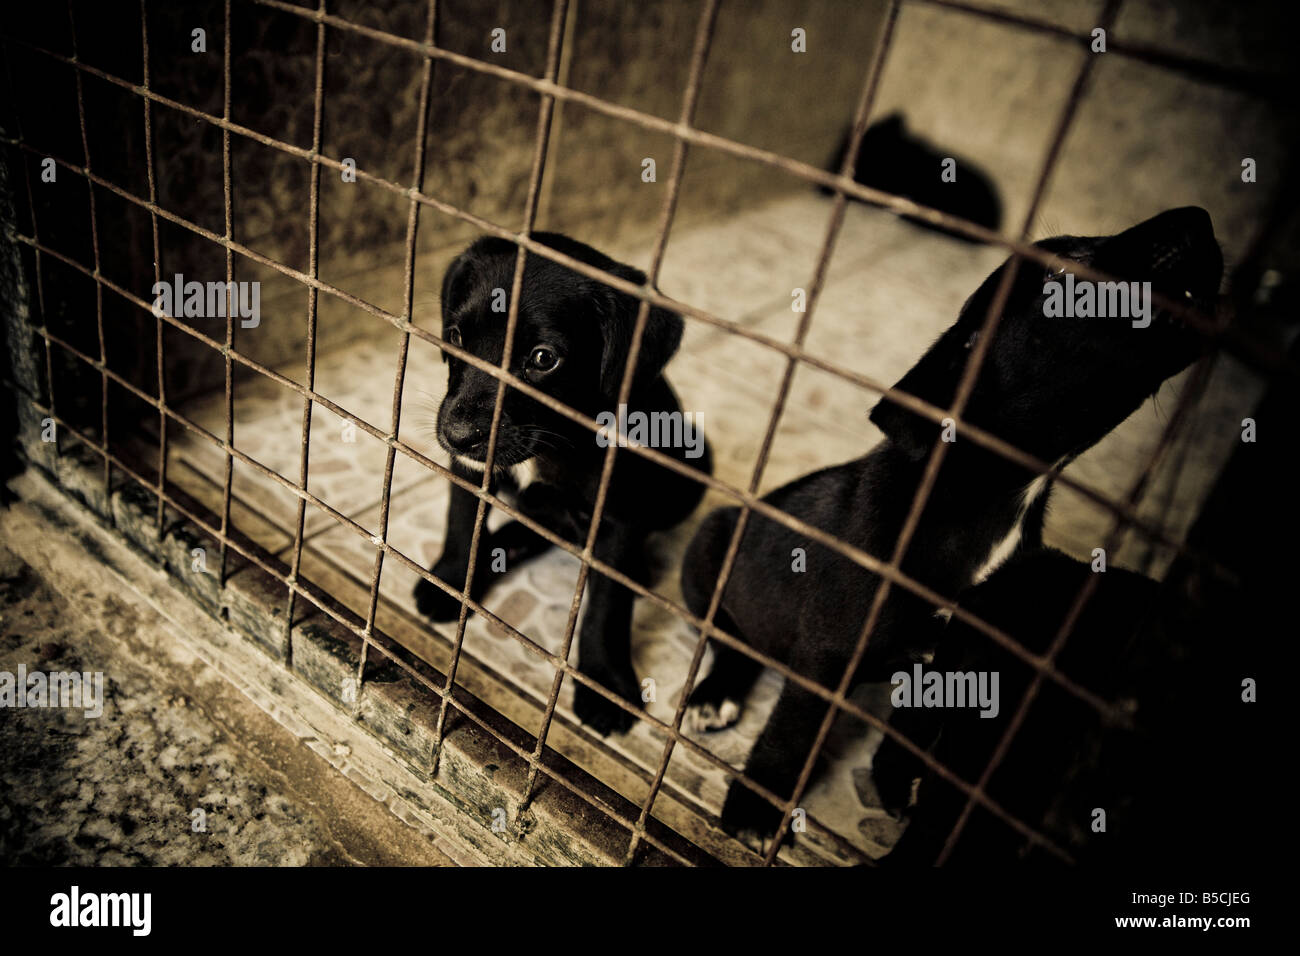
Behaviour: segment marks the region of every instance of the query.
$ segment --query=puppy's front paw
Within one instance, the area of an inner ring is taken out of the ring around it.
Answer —
[[[615,704],[585,685],[578,683],[575,687],[574,704],[575,714],[583,724],[602,736],[607,736],[611,733],[625,733],[638,721],[635,715]],[[612,681],[606,681],[596,678],[628,700],[639,704],[639,699],[634,690],[630,693],[627,688],[617,688]]]
[[[742,701],[729,697],[707,678],[691,692],[683,719],[683,728],[689,732],[697,733],[724,729],[736,724],[742,710]]]
[[[418,612],[436,622],[444,622],[458,619],[461,605],[460,599],[444,591],[426,580],[422,579],[416,583],[414,591]],[[464,583],[462,574],[460,583]]]
[[[730,785],[721,815],[722,827],[732,835],[750,834],[765,842],[773,836],[782,820],[782,811],[745,785],[734,780]]]
[[[683,728],[690,732],[697,733],[725,729],[734,725],[737,721],[741,712],[740,704],[736,701],[727,699],[716,705],[710,702],[689,704],[683,718]]]

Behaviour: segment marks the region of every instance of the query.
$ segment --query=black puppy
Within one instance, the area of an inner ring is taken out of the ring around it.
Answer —
[[[1072,278],[1021,262],[999,327],[963,417],[1048,462],[1066,462],[1097,442],[1201,351],[1201,338],[1168,315],[1153,309],[1148,319],[1056,317],[1048,293]],[[755,515],[748,524],[716,619],[720,627],[827,687],[839,684],[880,580],[851,561],[769,520]],[[1041,526],[1045,481],[957,433],[938,474],[937,481],[901,566],[905,573],[942,594],[955,595],[1013,553],[1020,538],[1037,539]],[[765,501],[883,560],[889,560],[941,426],[883,398],[869,416],[887,436],[868,456],[810,474],[766,496]],[[1208,307],[1217,293],[1223,263],[1208,214],[1192,207],[1165,212],[1116,236],[1054,237],[1039,246],[1107,273],[1152,283],[1156,290]],[[748,760],[745,773],[780,796],[789,796],[827,708],[823,699],[788,681]],[[949,406],[1006,264],[969,298],[956,322],[894,387],[942,407]],[[902,587],[893,587],[855,680],[883,681],[923,643],[934,608]],[[689,727],[708,730],[734,723],[745,695],[761,669],[750,658],[715,643],[713,669],[691,694]],[[693,539],[682,567],[682,588],[693,613],[704,614],[739,512],[731,507],[710,514]],[[769,832],[779,823],[779,812],[750,789],[733,781],[722,813],[724,827]],[[805,549],[806,573],[792,571],[793,549]]]
[[[640,302],[538,255],[527,257],[509,368],[515,375],[592,418],[613,415]],[[513,388],[504,397],[491,486],[518,492],[516,505],[523,513],[567,540],[582,542],[587,534],[607,445],[600,437]],[[675,526],[691,513],[703,496],[704,486],[619,447],[594,550],[594,556],[640,582],[648,577],[644,553],[646,534]],[[475,242],[450,265],[442,285],[442,331],[444,339],[495,365],[501,361],[517,246],[488,236]],[[681,424],[671,443],[658,442],[660,450],[708,474],[712,455],[701,433],[682,415],[677,398],[661,371],[679,346],[683,328],[681,316],[656,307],[648,315],[625,417],[633,426],[638,417]],[[629,651],[633,592],[593,570],[578,636],[580,671],[631,702],[641,701]],[[449,365],[448,390],[438,413],[437,440],[451,454],[453,472],[476,482],[481,480],[497,386],[492,376],[444,353]],[[443,551],[431,571],[459,591],[467,575],[477,498],[452,485]],[[470,596],[479,601],[496,578],[490,558],[496,548],[504,549],[507,570],[548,549],[549,541],[513,520],[494,533],[482,533]],[[575,710],[582,721],[602,734],[629,728],[635,717],[579,683],[575,688]],[[645,283],[645,274],[559,234],[535,233],[537,241],[636,284]],[[438,622],[458,617],[460,602],[423,579],[415,589],[420,611]]]
[[[1278,765],[1271,752],[1279,722],[1245,693],[1245,680],[1263,681],[1277,669],[1275,636],[1292,628],[1294,563],[1280,559],[1300,534],[1300,515],[1288,443],[1238,443],[1185,540],[1193,552],[1178,555],[1161,585],[1113,567],[1102,574],[1055,665],[1072,680],[1131,714],[1131,727],[1105,726],[1096,713],[1051,681],[1045,681],[1005,757],[989,781],[988,792],[1003,808],[1053,840],[1080,862],[1111,864],[1165,863],[1238,867],[1277,842],[1275,813],[1268,812],[1271,793],[1286,793],[1267,776]],[[983,773],[1031,676],[1026,666],[965,622],[953,620],[947,625],[929,669],[999,670],[1003,705],[997,719],[981,719],[966,711],[900,708],[891,724],[916,744],[930,748],[938,761],[972,783]],[[1046,548],[1017,555],[986,581],[961,595],[959,604],[1041,654],[1055,635],[1092,569]],[[873,760],[873,777],[884,805],[902,811],[918,775],[923,776],[907,830],[885,860],[888,865],[933,865],[966,799],[923,767],[908,751],[887,737]],[[947,861],[954,866],[1047,858],[1046,852],[982,808],[974,811]],[[1277,378],[1250,417],[1268,429],[1300,416],[1300,388],[1292,377]],[[1097,808],[1107,811],[1104,831],[1093,824]],[[1291,359],[1300,358],[1300,342],[1292,342]],[[1220,568],[1200,560],[1195,552],[1211,556]]]
[[[1077,859],[1121,851],[1143,858],[1161,829],[1138,817],[1145,773],[1162,762],[1160,741],[1174,741],[1160,717],[1178,688],[1176,660],[1162,660],[1160,651],[1172,646],[1165,632],[1157,583],[1132,572],[1110,567],[1105,574],[1052,549],[1030,549],[1016,555],[984,582],[962,594],[958,605],[1010,634],[1033,653],[1044,654],[1089,575],[1098,572],[1097,584],[1056,664],[1061,671],[1130,718],[1142,717],[1141,728],[1105,725],[1090,707],[1051,681],[1044,681],[1012,746],[991,780],[989,795],[1014,816],[1049,834]],[[1030,667],[964,621],[949,622],[926,673],[998,675],[998,705],[986,718],[972,707],[900,707],[890,723],[915,743],[932,749],[936,759],[968,781],[978,780],[1014,715],[1034,673]],[[933,865],[966,800],[964,793],[918,771],[919,761],[888,737],[873,760],[873,777],[883,803],[891,810],[903,809],[916,775],[923,777],[909,825],[887,858],[892,865]],[[981,808],[967,822],[951,862],[998,863],[1036,857],[1045,851]],[[1096,809],[1104,810],[1106,831],[1093,832]]]
[[[1131,727],[1105,726],[1096,713],[1051,681],[1044,682],[1007,754],[989,781],[989,793],[1002,807],[1064,847],[1081,863],[1241,864],[1277,842],[1275,815],[1267,812],[1271,792],[1286,793],[1268,780],[1278,723],[1244,692],[1243,682],[1276,672],[1275,635],[1292,628],[1294,563],[1280,559],[1300,534],[1300,515],[1288,443],[1241,443],[1224,468],[1187,536],[1187,545],[1226,567],[1229,574],[1184,552],[1172,563],[1162,585],[1114,567],[1102,574],[1055,665],[1072,680],[1131,714]],[[891,724],[913,742],[928,748],[939,762],[972,783],[983,773],[1031,676],[1026,665],[956,618],[943,631],[930,670],[999,670],[1002,704],[998,719],[981,719],[967,711],[899,708]],[[959,604],[1040,654],[1047,648],[1092,569],[1046,548],[1017,555],[988,579],[960,596]],[[907,806],[915,777],[923,776],[908,828],[885,860],[890,865],[933,865],[966,799],[940,778],[930,776],[907,750],[887,737],[873,759],[873,776],[883,804],[899,812]],[[973,812],[948,862],[955,865],[1047,858],[1047,853],[981,807]],[[1300,389],[1291,377],[1278,377],[1250,417],[1262,427],[1282,425],[1300,416]],[[1092,824],[1097,807],[1108,813],[1104,832]],[[1300,357],[1299,342],[1292,344],[1291,359]]]
[[[1107,723],[1088,705],[1052,681],[1045,679],[986,791],[1004,809],[1066,850],[1076,861],[1109,865],[1167,862],[1241,862],[1246,853],[1258,853],[1260,830],[1251,820],[1234,820],[1229,833],[1206,832],[1207,815],[1234,806],[1265,763],[1257,708],[1242,699],[1242,677],[1260,675],[1249,649],[1256,633],[1251,627],[1232,635],[1209,623],[1215,616],[1188,600],[1174,578],[1164,587],[1136,573],[1111,568],[1102,573],[1059,552],[1045,548],[1020,554],[962,597],[959,605],[1010,634],[1036,655],[1046,651],[1089,576],[1096,575],[1095,587],[1055,664],[1060,671],[1126,716],[1126,724]],[[987,720],[968,707],[899,709],[892,724],[964,780],[977,781],[996,750],[1034,674],[1030,667],[965,622],[951,621],[927,672],[999,674],[1000,708]],[[934,775],[923,774],[909,826],[885,860],[895,866],[933,866],[966,802],[966,796]],[[1052,860],[1046,850],[979,806],[968,819],[947,863],[957,866]],[[895,810],[905,804],[920,763],[888,737],[873,761],[873,775],[883,802]],[[1248,601],[1232,600],[1237,610],[1247,610]]]
[[[1002,205],[994,182],[974,164],[945,150],[938,149],[909,133],[901,114],[894,113],[866,128],[859,146],[854,172],[855,182],[910,199],[922,205],[971,221],[995,231],[999,229],[1002,221]],[[838,173],[849,146],[850,130],[841,141],[831,170]],[[925,220],[907,216],[908,221],[968,241],[964,234],[937,227]],[[942,176],[946,159],[955,160],[954,179],[947,181]],[[828,187],[818,187],[823,194],[832,193]]]

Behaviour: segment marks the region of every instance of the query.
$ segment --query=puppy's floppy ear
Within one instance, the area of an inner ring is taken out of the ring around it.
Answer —
[[[598,327],[602,341],[599,383],[603,394],[616,398],[622,379],[641,302],[635,297],[616,290],[596,280],[574,279],[580,282],[582,303],[589,306]],[[640,345],[634,377],[635,382],[650,381],[660,373],[679,346],[684,326],[681,316],[661,308],[652,306]],[[638,286],[645,284],[646,276],[642,271],[617,261],[588,245],[558,233],[538,232],[533,237],[557,250]]]
[[[474,277],[474,267],[473,246],[459,255],[448,267],[443,278],[441,293],[441,327],[444,331],[447,326],[447,316],[465,300]],[[449,355],[443,350],[441,357],[443,362],[448,361]]]
[[[617,395],[630,349],[637,316],[641,303],[637,298],[602,285],[603,293],[597,297],[597,309],[602,341],[600,384],[602,393],[612,397]],[[685,324],[680,315],[652,305],[640,345],[634,377],[635,382],[650,381],[659,375],[680,344]],[[608,270],[622,278],[639,285],[645,282],[645,274],[632,267],[619,264]]]
[[[902,378],[893,387],[942,408],[950,407],[967,362],[986,318],[987,305],[982,288],[966,302],[957,322],[943,333],[940,337]],[[868,416],[890,440],[913,460],[918,461],[927,455],[939,436],[941,425],[883,396]]]
[[[962,369],[962,361],[967,353],[962,344],[949,341],[955,329],[949,329],[893,387],[942,408],[951,404]],[[870,420],[913,461],[919,461],[931,450],[941,433],[939,424],[896,403],[883,395],[869,415]]]
[[[986,322],[989,309],[1007,265],[1005,264],[988,276],[963,306],[958,318],[893,387],[941,408],[950,408],[971,352]],[[868,417],[898,447],[916,462],[925,457],[939,437],[941,425],[882,396]],[[1017,281],[1033,283],[1026,269],[1018,274]],[[980,382],[985,391],[994,385],[982,376]]]
[[[473,279],[474,267],[473,246],[459,255],[449,266],[444,275],[441,292],[441,306],[443,318],[450,312],[463,302]]]

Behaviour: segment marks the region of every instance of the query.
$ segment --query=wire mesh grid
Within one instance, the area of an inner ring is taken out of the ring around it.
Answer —
[[[74,19],[70,57],[11,37],[5,40],[70,67],[76,82],[82,161],[54,156],[57,165],[150,215],[155,280],[161,280],[159,220],[189,231],[224,249],[227,296],[233,294],[237,256],[295,279],[308,289],[304,381],[300,384],[235,349],[233,307],[227,302],[224,340],[215,339],[177,320],[102,274],[94,189],[89,190],[92,263],[80,263],[41,239],[28,165],[24,164],[32,228],[13,237],[33,250],[48,396],[27,396],[33,405],[99,455],[106,495],[117,472],[153,493],[160,536],[168,507],[220,542],[220,584],[228,579],[231,551],[267,572],[285,588],[285,628],[291,628],[300,598],[359,637],[358,695],[371,647],[436,697],[438,709],[433,760],[436,768],[449,712],[454,708],[526,762],[528,770],[519,804],[528,806],[542,774],[591,804],[630,831],[623,862],[632,864],[642,841],[682,863],[690,862],[648,826],[675,747],[685,747],[782,810],[782,824],[761,859],[771,866],[836,715],[847,713],[885,733],[966,798],[939,860],[946,860],[976,805],[1060,859],[1068,852],[988,796],[987,787],[1044,682],[1054,683],[1090,707],[1101,721],[1123,725],[1128,716],[1059,670],[1054,664],[1097,584],[1094,574],[1080,590],[1046,652],[1040,654],[900,570],[936,479],[949,443],[936,439],[892,556],[881,560],[764,502],[758,493],[796,368],[804,364],[879,394],[933,422],[953,421],[967,439],[1102,506],[1112,517],[1108,550],[1128,528],[1195,560],[1218,566],[1211,555],[1194,552],[1136,513],[1150,479],[1205,387],[1211,359],[1200,362],[1149,460],[1121,500],[1103,494],[961,418],[1022,261],[1071,270],[1082,278],[1108,282],[1111,277],[1030,244],[1029,233],[1097,59],[1085,56],[1055,123],[1020,230],[1007,235],[857,182],[851,176],[904,0],[891,0],[853,112],[850,147],[835,173],[692,127],[721,0],[707,0],[698,22],[679,117],[673,122],[556,83],[565,41],[567,0],[552,5],[545,69],[538,78],[438,47],[438,0],[429,0],[421,41],[401,37],[329,14],[325,0],[312,9],[274,0],[240,0],[314,23],[316,40],[311,148],[302,148],[231,120],[231,3],[225,0],[221,116],[214,116],[151,89],[147,0],[140,0],[143,81],[137,84],[78,60]],[[651,447],[630,443],[626,449],[730,497],[741,509],[703,618],[598,559],[593,552],[610,482],[617,444],[607,447],[586,539],[578,546],[531,519],[489,490],[505,391],[512,388],[595,433],[603,426],[510,373],[508,368],[527,256],[543,257],[640,300],[617,401],[626,403],[649,310],[655,305],[757,343],[784,356],[784,369],[750,479],[744,489],[701,473]],[[803,350],[850,199],[856,199],[1005,249],[1012,254],[949,407],[939,407]],[[709,638],[746,655],[822,699],[826,712],[790,797],[781,798],[682,733],[684,692],[670,724],[640,710],[580,672],[568,659],[588,575],[593,569],[698,629],[685,687],[693,686]],[[835,192],[831,212],[794,339],[786,343],[658,292],[657,280],[675,213],[689,151],[711,149],[773,168]],[[321,153],[326,37],[329,30],[350,32],[421,57],[420,101],[411,179],[404,185],[356,167],[355,177],[407,201],[402,312],[393,314],[319,278],[320,170],[343,170],[343,161]],[[979,631],[1032,668],[1034,676],[985,770],[976,781],[965,780],[847,695],[891,588],[902,588]],[[562,100],[673,138],[674,152],[645,284],[638,285],[568,256],[532,238],[556,102]],[[881,578],[841,681],[824,687],[720,628],[714,621],[748,521],[755,513],[822,545]],[[444,62],[530,90],[540,98],[522,229],[513,231],[422,191],[434,64]],[[501,364],[486,362],[412,322],[417,231],[425,207],[517,245]],[[488,506],[497,508],[581,562],[559,654],[551,652],[468,596]],[[664,747],[636,817],[547,766],[548,737],[565,677],[585,686],[664,734]],[[476,487],[397,437],[411,336],[497,379],[483,480]],[[308,271],[296,270],[236,241],[232,227],[231,135],[235,135],[304,161],[310,166]],[[520,746],[457,701],[457,674],[470,612],[483,616],[555,669],[540,728],[531,749]],[[401,333],[389,428],[352,415],[315,389],[318,301],[324,292],[394,326]],[[393,473],[398,452],[478,499],[468,573],[461,590],[444,582],[387,542]],[[159,205],[155,178],[153,106],[161,104],[221,131],[224,228],[220,235]],[[317,405],[353,422],[387,447],[377,534],[308,491],[312,407]],[[389,557],[460,602],[449,666],[440,683],[402,659],[376,627],[381,575]],[[234,446],[233,374],[236,364],[293,391],[302,398],[301,450],[296,480],[266,467]],[[133,93],[141,102],[149,197],[136,196],[92,169],[81,81],[86,74]],[[305,517],[309,505],[374,545],[367,611],[359,623],[316,593],[301,575]],[[236,461],[287,490],[297,502],[289,572],[283,573],[240,538],[231,521],[232,472]],[[223,356],[225,434],[215,435],[167,403],[163,338],[169,325]],[[108,367],[102,298],[106,290],[156,317],[157,397]],[[40,262],[45,255],[95,281],[98,355],[89,354],[48,329]],[[224,457],[221,512],[213,517],[168,490],[168,426],[180,426],[219,448]],[[109,448],[108,392],[112,383],[157,411],[159,440],[156,481]],[[57,346],[99,373],[101,393],[100,441],[81,435],[57,410],[52,355]],[[1156,294],[1154,304],[1266,372],[1296,374],[1287,362],[1218,319]],[[1113,52],[1189,71],[1220,83],[1255,89],[1250,75],[1112,40]],[[905,0],[958,10],[1089,43],[1053,23],[947,0]],[[852,857],[871,862],[861,850],[809,814],[806,821]],[[1097,25],[1110,32],[1121,0],[1106,0]],[[18,127],[7,144],[42,157]]]

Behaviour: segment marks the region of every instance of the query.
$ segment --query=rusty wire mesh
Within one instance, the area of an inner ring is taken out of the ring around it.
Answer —
[[[556,83],[565,37],[567,0],[554,0],[545,69],[540,79],[437,46],[438,0],[429,1],[422,41],[394,35],[329,14],[324,0],[313,9],[274,0],[240,0],[310,21],[316,28],[312,145],[308,150],[231,121],[231,0],[225,0],[222,114],[218,117],[151,90],[147,0],[140,0],[143,79],[139,85],[78,60],[74,24],[71,57],[15,38],[5,38],[73,69],[83,149],[81,162],[53,156],[58,166],[150,214],[155,279],[160,279],[160,218],[223,248],[228,295],[233,294],[236,255],[299,281],[307,290],[305,381],[300,384],[234,349],[230,303],[223,342],[190,328],[101,274],[94,189],[89,190],[93,263],[79,263],[42,240],[25,162],[31,233],[13,236],[33,250],[48,396],[27,396],[36,407],[100,456],[105,493],[112,489],[114,469],[156,496],[158,533],[168,506],[220,543],[220,583],[226,584],[231,550],[285,586],[287,629],[300,597],[361,639],[358,694],[372,647],[438,699],[435,768],[448,713],[453,707],[528,764],[520,805],[527,806],[542,773],[630,830],[624,862],[631,863],[642,840],[682,863],[690,862],[647,828],[675,747],[686,747],[783,810],[782,827],[761,860],[771,866],[836,714],[847,713],[888,734],[967,799],[943,850],[946,859],[976,804],[1060,858],[1068,852],[993,800],[985,790],[1043,682],[1052,681],[1093,709],[1102,721],[1124,723],[1126,716],[1057,669],[1054,663],[1096,585],[1094,574],[1081,590],[1045,654],[1033,654],[1012,637],[904,573],[900,567],[944,459],[948,443],[937,439],[892,556],[885,562],[762,501],[758,492],[795,369],[806,364],[881,395],[935,422],[951,418],[971,441],[1080,494],[1112,515],[1107,550],[1130,528],[1177,552],[1217,567],[1214,557],[1192,550],[1136,514],[1150,477],[1206,385],[1210,359],[1198,365],[1150,458],[1124,499],[1112,499],[961,418],[1022,259],[1100,282],[1113,278],[1029,244],[1029,231],[1089,80],[1095,58],[1085,57],[1057,120],[1021,229],[1009,236],[853,181],[854,164],[904,0],[891,0],[852,117],[851,146],[835,173],[692,127],[721,0],[707,0],[699,20],[678,120],[668,121]],[[650,308],[656,305],[760,344],[786,357],[784,370],[749,484],[743,489],[692,469],[653,448],[629,443],[628,450],[726,495],[742,507],[703,619],[593,556],[617,446],[607,449],[588,533],[581,547],[563,539],[488,491],[506,388],[515,389],[595,433],[602,426],[508,372],[526,257],[542,256],[640,300],[639,310],[618,397],[625,403]],[[849,199],[857,199],[1005,249],[1013,254],[949,408],[938,407],[803,350]],[[685,691],[670,724],[641,711],[578,671],[567,660],[588,575],[593,569],[683,619],[699,631],[684,688],[693,686],[708,638],[738,650],[824,700],[827,711],[792,794],[784,800],[681,733]],[[793,342],[783,342],[660,293],[655,285],[676,209],[687,153],[694,146],[769,166],[835,192],[831,213]],[[402,311],[397,315],[319,279],[318,238],[321,169],[342,170],[343,162],[321,153],[326,30],[349,31],[423,58],[412,180],[405,186],[357,167],[355,177],[408,201]],[[963,780],[895,729],[848,698],[851,680],[892,587],[901,587],[975,628],[1032,668],[1035,674],[984,773],[974,782]],[[674,137],[673,161],[645,284],[638,286],[545,246],[532,237],[556,101],[574,102],[609,117]],[[835,687],[823,687],[723,630],[713,621],[752,514],[780,523],[882,578],[843,677]],[[432,70],[441,61],[531,90],[541,97],[523,224],[516,232],[422,192]],[[422,208],[433,210],[518,245],[501,365],[494,366],[412,323],[417,231]],[[665,734],[663,751],[636,818],[546,766],[547,739],[564,678],[580,682]],[[491,505],[581,561],[560,653],[552,653],[469,597],[477,546]],[[498,382],[483,480],[475,486],[397,438],[411,335],[494,377]],[[230,146],[232,134],[310,163],[308,270],[298,271],[233,239]],[[533,748],[524,749],[456,700],[456,681],[468,613],[477,613],[554,667],[554,678]],[[317,304],[322,291],[392,325],[401,332],[390,427],[380,427],[348,412],[315,389]],[[398,452],[478,498],[469,570],[461,590],[442,581],[387,542],[394,465]],[[157,204],[152,108],[157,103],[221,130],[224,226],[220,235]],[[352,422],[387,446],[377,535],[307,490],[312,408],[318,405]],[[448,668],[440,685],[396,653],[375,625],[382,568],[389,557],[461,602]],[[233,365],[274,380],[302,397],[301,452],[296,480],[264,466],[234,446]],[[80,83],[85,73],[138,95],[142,107],[149,195],[142,198],[93,172]],[[306,509],[309,504],[375,546],[366,614],[359,624],[314,592],[300,576]],[[239,538],[231,522],[232,472],[236,461],[291,492],[296,498],[295,532],[287,575]],[[167,403],[163,325],[168,325],[223,355],[225,434],[213,434]],[[103,290],[156,316],[157,397],[108,367],[104,346]],[[167,490],[168,422],[215,444],[225,456],[220,514],[203,514]],[[98,356],[87,353],[48,329],[40,257],[48,256],[95,281]],[[107,407],[110,382],[158,412],[158,478],[153,482],[109,448]],[[57,411],[52,370],[53,348],[62,348],[100,374],[102,414],[99,442],[82,435]],[[1291,363],[1217,320],[1157,294],[1154,302],[1215,342],[1269,373],[1296,374]],[[1112,39],[1111,51],[1266,96],[1249,73]],[[905,0],[947,7],[1088,44],[1089,39],[1046,21],[951,0]],[[862,851],[811,815],[806,821],[842,850],[867,862]],[[1109,32],[1122,0],[1108,0],[1097,23]],[[5,143],[38,156],[19,128]]]

